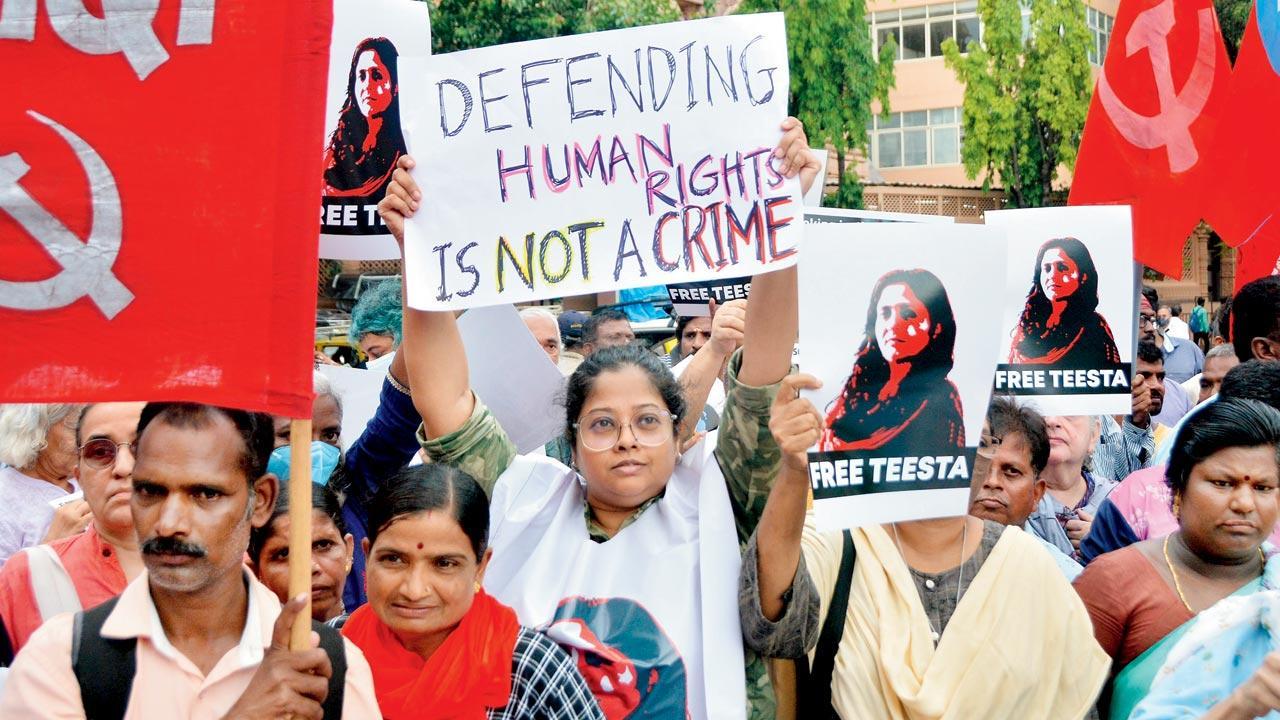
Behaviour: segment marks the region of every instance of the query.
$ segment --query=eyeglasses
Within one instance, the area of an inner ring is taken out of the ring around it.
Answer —
[[[1153,315],[1140,314],[1138,318],[1139,327],[1151,325],[1155,323],[1155,316]]]
[[[611,416],[602,414],[589,417],[585,421],[572,424],[578,433],[584,447],[593,451],[604,451],[616,445],[621,437],[621,431],[624,426],[629,427],[633,436],[638,444],[650,447],[657,447],[673,439],[673,428],[676,417],[665,411],[646,411],[637,414],[627,423],[623,424]]]
[[[108,438],[96,438],[87,442],[79,448],[79,458],[92,468],[103,469],[113,467],[117,459],[120,447],[128,447],[131,453],[135,451],[135,442],[116,443]]]

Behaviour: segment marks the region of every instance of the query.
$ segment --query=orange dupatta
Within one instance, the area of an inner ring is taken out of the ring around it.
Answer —
[[[503,708],[509,700],[514,649],[520,626],[515,612],[481,590],[475,594],[471,607],[458,625],[427,661],[405,647],[367,604],[356,610],[343,627],[342,634],[362,651],[372,668],[376,697],[385,720],[406,720],[425,717],[453,720],[484,720],[487,708]]]

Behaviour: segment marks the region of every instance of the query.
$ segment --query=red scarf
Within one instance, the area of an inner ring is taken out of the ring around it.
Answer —
[[[388,720],[430,717],[445,720],[484,720],[487,708],[504,708],[510,696],[513,655],[520,626],[515,612],[480,590],[475,594],[471,607],[458,625],[427,661],[405,647],[367,604],[355,610],[341,631],[362,651],[372,668],[376,695],[383,717]]]

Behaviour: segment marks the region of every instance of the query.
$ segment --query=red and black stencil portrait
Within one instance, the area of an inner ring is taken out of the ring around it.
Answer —
[[[362,40],[354,51],[348,77],[346,95],[335,130],[329,138],[325,154],[324,187],[323,194],[328,197],[366,197],[381,198],[389,182],[397,160],[406,151],[400,124],[396,48],[387,38],[377,37]]]
[[[819,442],[818,451],[876,450],[883,454],[911,455],[921,448],[964,447],[964,425],[960,393],[948,377],[953,367],[956,325],[950,299],[938,278],[926,269],[896,270],[881,277],[873,288],[867,313],[864,336],[855,359],[854,366],[838,397],[828,407],[823,434]]]
[[[1009,363],[1054,364],[1075,368],[1104,367],[1121,361],[1108,321],[1096,310],[1099,302],[1097,272],[1091,254],[1083,242],[1071,236],[1049,240],[1039,249],[1033,281],[1018,324],[1014,329],[1009,358]]]

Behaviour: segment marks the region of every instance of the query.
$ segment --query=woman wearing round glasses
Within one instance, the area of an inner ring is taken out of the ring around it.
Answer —
[[[755,277],[747,316],[744,349],[728,364],[727,401],[713,452],[706,441],[680,453],[685,423],[697,413],[687,409],[684,390],[656,354],[630,346],[600,350],[589,356],[567,381],[565,437],[572,449],[572,469],[546,458],[520,457],[498,422],[470,389],[465,353],[453,313],[406,311],[404,343],[415,402],[423,419],[420,439],[433,462],[454,465],[476,478],[491,496],[491,559],[483,580],[486,591],[515,610],[523,624],[541,628],[570,651],[608,717],[708,718],[744,716],[748,686],[753,717],[773,715],[763,662],[749,657],[745,671],[736,590],[741,546],[760,517],[781,456],[767,425],[773,394],[788,371],[796,329],[796,297],[794,269]],[[817,175],[801,125],[789,118],[773,162],[789,178],[804,170],[803,185]],[[411,215],[421,197],[408,173],[399,169],[379,209],[393,234],[400,238],[404,215]],[[719,363],[718,346],[712,342],[698,352]]]

